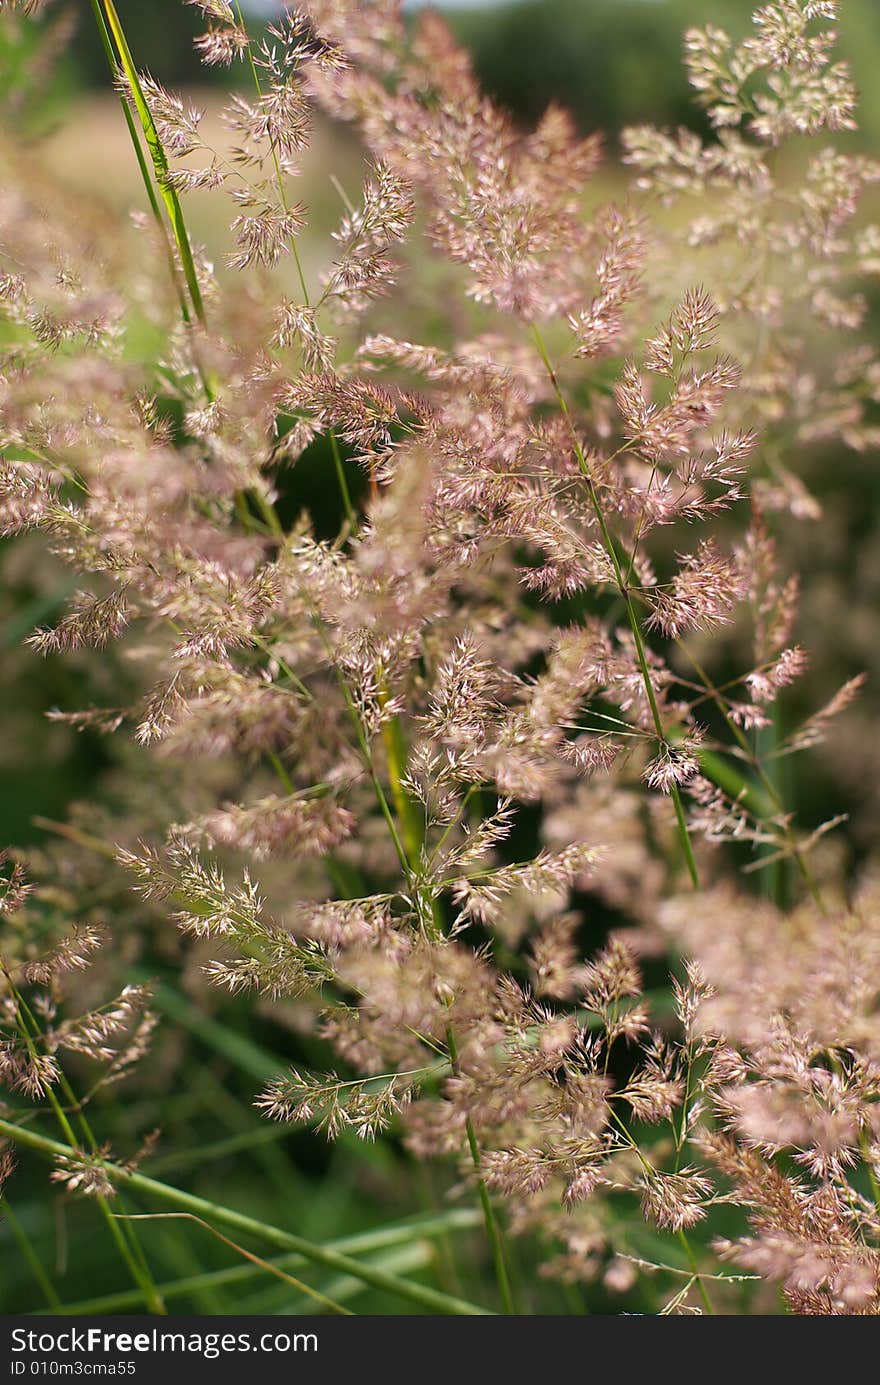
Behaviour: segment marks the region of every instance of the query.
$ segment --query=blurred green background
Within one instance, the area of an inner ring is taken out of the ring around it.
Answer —
[[[746,0],[520,0],[516,3],[459,0],[453,5],[436,4],[473,53],[478,72],[487,90],[525,122],[535,121],[552,98],[576,113],[584,129],[599,129],[613,136],[627,123],[647,120],[660,124],[700,126],[680,60],[682,32],[691,24],[718,23],[735,34],[744,32],[752,7]],[[125,4],[119,6],[134,51],[145,65],[169,84],[202,81],[205,75],[193,54],[192,38],[200,29],[199,13],[172,0]],[[880,84],[877,80],[877,60],[880,53],[880,5],[874,0],[843,0],[840,27],[840,53],[850,61],[862,94],[862,125],[866,143],[880,132]],[[105,85],[104,58],[85,22],[74,48],[76,76],[83,84]],[[271,0],[250,5],[251,13],[271,9]]]

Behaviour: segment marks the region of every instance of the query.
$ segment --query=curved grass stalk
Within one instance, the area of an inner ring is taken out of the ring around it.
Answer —
[[[291,1275],[283,1269],[256,1255],[221,1233],[202,1218],[188,1212],[166,1212],[145,1214],[116,1214],[116,1219],[126,1221],[181,1220],[192,1222],[206,1230],[213,1236],[259,1269],[270,1274],[297,1289],[309,1299],[334,1313],[342,1315],[354,1315],[351,1311],[320,1291]]]
[[[99,3],[102,16],[115,48],[119,68],[127,80],[153,166],[156,182],[166,209],[180,258],[184,276],[195,316],[204,327],[206,320],[205,311],[186,223],[177,191],[169,181],[169,164],[151,112],[113,0],[91,0],[97,15]]]
[[[715,1308],[704,1282],[704,1278],[700,1271],[688,1237],[683,1228],[675,1233],[676,1237],[686,1254],[692,1273],[694,1282],[696,1282],[707,1314],[715,1316]],[[609,1105],[609,1113],[612,1120],[644,1169],[650,1176],[654,1174],[653,1167],[642,1153],[638,1143],[627,1128],[626,1124],[614,1109]]]
[[[49,1311],[54,1313],[63,1311],[61,1301],[50,1278],[32,1245],[25,1229],[14,1212],[6,1196],[0,1198],[0,1211],[35,1279],[47,1301]],[[135,1296],[135,1307],[140,1304],[141,1298],[139,1292]]]
[[[357,515],[353,505],[336,434],[330,427],[327,433],[338,484],[349,529],[353,533],[357,526]],[[302,262],[296,242],[296,237],[292,236],[290,243],[305,306],[311,308],[311,300]],[[274,141],[269,140],[280,200],[285,211],[289,211],[289,204],[284,184],[283,172]],[[259,100],[263,99],[263,90],[250,42],[247,43],[247,58],[253,81]],[[247,28],[241,4],[236,0],[236,12],[239,25],[246,34]]]
[[[401,866],[408,881],[415,882],[418,890],[418,856],[424,831],[420,817],[417,822],[403,788],[406,753],[405,741],[399,719],[394,717],[390,725],[385,740],[392,794],[404,814],[401,818],[399,831],[373,761],[372,753],[353,699],[341,672],[336,668],[336,676],[354,726],[360,748]],[[478,1140],[472,1123],[468,1117],[466,1128],[468,1147],[475,1170],[479,1195],[499,1289],[505,1314],[514,1315],[516,1311],[505,1261],[501,1232],[481,1170],[481,1157]],[[457,1064],[457,1053],[453,1031],[447,1028],[447,1049],[454,1072]],[[313,617],[328,656],[332,654],[319,612],[315,611]],[[406,844],[407,834],[417,830],[419,837],[411,841],[415,850],[411,856]],[[432,899],[430,907],[438,929],[443,928],[437,912],[437,902]]]
[[[188,325],[192,320],[189,304],[179,278],[179,273],[168,231],[148,168],[132,113],[124,94],[120,91],[119,99],[146,192],[153,218],[159,230],[167,255],[170,273],[184,322]],[[116,74],[120,69],[110,33],[98,0],[92,0],[92,7],[106,56],[112,72]]]
[[[96,1198],[102,1216],[122,1258],[125,1262],[150,1312],[163,1316],[166,1310],[136,1236],[131,1230],[127,1236],[121,1229],[109,1211],[107,1198],[99,1193]],[[5,967],[3,973],[9,986],[16,1012],[19,1030],[31,1055],[36,1057],[35,1035],[39,1033],[39,1027]],[[45,1093],[67,1145],[58,1147],[62,1154],[76,1153],[81,1147],[67,1113],[50,1085]],[[72,1112],[76,1115],[93,1157],[98,1156],[98,1146],[75,1095],[62,1070],[58,1079]]]
[[[247,1263],[164,1282],[159,1286],[164,1297],[169,1301],[202,1292],[226,1289],[246,1290],[262,1272],[258,1266]],[[431,1239],[414,1240],[410,1239],[370,1257],[373,1264],[392,1273],[423,1269],[435,1259],[435,1248]],[[61,1304],[53,1312],[75,1315],[93,1315],[124,1312],[139,1307],[140,1300],[136,1293],[124,1291],[70,1304]],[[349,1276],[340,1276],[325,1285],[327,1293],[340,1303],[366,1291],[369,1286]],[[267,1260],[268,1264],[279,1269],[296,1268],[304,1263],[300,1256],[286,1255]],[[302,1300],[284,1310],[290,1314],[309,1311],[307,1300]],[[349,1242],[331,1242],[334,1248],[343,1249]]]
[[[427,1312],[448,1315],[491,1315],[490,1311],[470,1302],[388,1273],[374,1266],[366,1265],[326,1245],[320,1245],[277,1227],[108,1161],[102,1161],[103,1168],[114,1183],[165,1204],[192,1213],[211,1224],[215,1222],[284,1250],[296,1252],[306,1261],[349,1275],[381,1290],[416,1304]],[[31,1149],[47,1158],[56,1159],[70,1154],[69,1146],[48,1138],[29,1128],[0,1117],[0,1134],[21,1147]]]
[[[388,725],[383,727],[390,779],[405,843],[408,839],[408,859],[410,874],[418,876],[418,859],[424,840],[424,824],[421,816],[405,792],[403,785],[406,760],[406,744],[399,718],[395,717]],[[507,1266],[502,1233],[482,1171],[482,1154],[473,1121],[468,1115],[465,1125],[468,1147],[476,1178],[478,1193],[501,1301],[506,1315],[516,1315],[517,1311]],[[446,1044],[453,1073],[458,1072],[458,1050],[452,1025],[446,1030]],[[431,911],[438,930],[443,931],[437,901],[431,897]]]
[[[485,1179],[482,1174],[482,1154],[472,1119],[468,1115],[465,1124],[469,1152],[475,1170],[478,1193],[485,1227],[490,1246],[496,1279],[505,1315],[516,1315],[517,1310],[507,1266],[502,1233]],[[447,1047],[449,1051],[453,1072],[458,1072],[458,1055],[454,1032],[450,1026],[447,1030]]]
[[[290,210],[285,188],[283,174],[275,142],[270,136],[270,147],[280,199],[285,212]],[[291,247],[305,304],[307,307],[311,306],[309,292],[295,238],[291,237]],[[263,98],[263,90],[249,38],[247,48],[247,58],[256,91],[261,102]],[[240,28],[247,34],[247,27],[241,4],[236,0],[235,7]]]
[[[659,750],[669,745],[669,740],[662,721],[647,659],[645,643],[640,623],[618,553],[596,490],[591,471],[555,369],[550,359],[543,337],[537,324],[533,324],[533,335],[537,349],[546,370],[558,404],[572,437],[577,463],[585,481],[590,501],[599,526],[603,547],[611,564],[617,587],[625,608],[647,697]],[[683,855],[694,889],[700,889],[700,880],[679,788],[674,782],[670,788]]]
[[[755,771],[768,804],[780,814],[785,814],[785,806],[777,785],[773,781],[741,728],[730,715],[720,690],[714,687],[701,663],[686,646],[682,646],[687,657],[701,680],[709,696],[720,712],[727,726],[739,745],[747,761]],[[791,854],[814,901],[822,913],[828,912],[819,886],[790,827],[786,822],[782,829],[784,841]]]

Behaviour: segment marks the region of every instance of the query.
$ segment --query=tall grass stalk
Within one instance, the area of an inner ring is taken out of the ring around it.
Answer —
[[[296,1252],[306,1261],[349,1275],[385,1292],[413,1303],[430,1312],[457,1315],[485,1315],[489,1311],[475,1304],[443,1294],[429,1287],[409,1281],[358,1261],[327,1246],[321,1246],[270,1224],[123,1167],[104,1161],[104,1167],[112,1181],[122,1187],[193,1214],[211,1224],[215,1222],[284,1250]],[[50,1159],[62,1158],[69,1153],[71,1145],[64,1145],[39,1134],[25,1126],[0,1118],[0,1134],[21,1147],[33,1150]],[[114,1220],[108,1209],[107,1216]]]
[[[612,566],[619,594],[624,603],[627,619],[630,627],[654,726],[658,750],[667,749],[669,742],[662,720],[650,672],[641,625],[614,541],[593,479],[591,470],[555,368],[551,360],[539,325],[533,324],[533,335],[537,349],[546,370],[560,410],[569,428],[578,466],[585,481],[587,492],[601,532],[603,548]],[[670,790],[683,857],[694,889],[700,889],[700,876],[693,850],[679,787],[673,782]]]
[[[152,162],[157,186],[168,215],[193,310],[200,324],[206,326],[205,310],[188,231],[178,193],[169,180],[169,164],[151,112],[113,0],[92,0],[99,21],[103,18],[116,50],[117,68],[122,73],[129,87]],[[100,4],[103,15],[98,14],[97,5]],[[140,151],[140,144],[136,142],[136,150]]]
[[[150,1312],[161,1315],[165,1313],[165,1308],[133,1228],[122,1229],[111,1212],[105,1195],[98,1193],[95,1199],[113,1241],[142,1293],[144,1302]],[[4,974],[17,1010],[20,1032],[30,1053],[36,1055],[36,1038],[39,1033],[39,1026],[17,989],[11,976],[4,967]],[[98,1155],[98,1146],[81,1106],[63,1072],[58,1081],[67,1099],[69,1111],[77,1121],[93,1158]],[[80,1143],[65,1109],[50,1085],[47,1091],[48,1101],[61,1131],[67,1142],[67,1152],[74,1154],[80,1149]]]

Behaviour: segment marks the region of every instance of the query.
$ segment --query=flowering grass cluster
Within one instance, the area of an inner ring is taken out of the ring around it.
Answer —
[[[132,736],[161,762],[156,782],[172,786],[140,841],[121,813],[96,841],[178,928],[214,986],[289,1007],[328,1059],[277,1074],[254,1098],[269,1119],[404,1141],[420,1160],[454,1170],[456,1198],[479,1206],[503,1312],[518,1311],[510,1242],[519,1235],[542,1276],[625,1295],[642,1275],[673,1285],[657,1311],[726,1311],[750,1285],[759,1312],[782,1290],[793,1313],[880,1312],[880,1053],[875,1009],[880,963],[876,886],[848,904],[823,848],[838,819],[801,826],[785,798],[778,766],[832,734],[860,679],[795,723],[779,709],[809,661],[798,634],[798,585],[779,532],[816,514],[798,459],[828,438],[865,452],[876,445],[880,360],[866,337],[863,280],[877,272],[880,232],[860,218],[861,194],[880,166],[836,146],[855,125],[856,93],[833,48],[837,4],[782,0],[762,6],[741,40],[712,27],[685,35],[685,59],[710,135],[637,127],[624,136],[629,192],[602,206],[601,145],[554,108],[524,133],[479,90],[468,59],[435,13],[405,19],[396,0],[311,0],[253,38],[237,3],[202,0],[201,60],[241,75],[223,113],[231,142],[213,148],[196,105],[139,68],[113,0],[92,4],[146,188],[139,268],[74,212],[45,211],[13,147],[0,203],[0,532],[31,532],[76,572],[79,591],[61,615],[28,639],[36,653],[109,660],[117,703],[53,712],[76,729]],[[4,901],[2,1046],[7,1175],[17,1141],[54,1157],[53,1180],[96,1197],[148,1305],[159,1297],[131,1223],[114,1219],[112,1204],[151,1154],[153,1135],[135,1155],[99,1144],[86,1115],[94,1086],[129,1074],[155,1026],[142,986],[82,1008],[82,973],[106,942],[91,926],[59,928],[55,899],[10,862]],[[360,191],[338,184],[339,224],[319,276],[298,249],[310,217],[295,188],[316,119],[354,125],[365,162]],[[188,233],[186,196],[206,189],[228,209],[229,253],[215,269]],[[284,506],[289,478],[307,456],[323,458],[320,487],[337,498],[338,532]],[[103,1074],[74,1095],[66,1055],[85,1055]],[[24,1096],[54,1117],[65,1151],[34,1131]],[[146,324],[162,347],[145,363],[132,343]],[[593,917],[614,920],[597,945]]]

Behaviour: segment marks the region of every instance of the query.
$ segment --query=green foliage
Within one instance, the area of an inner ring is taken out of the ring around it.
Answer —
[[[534,123],[552,99],[575,112],[585,130],[597,129],[615,136],[625,125],[650,119],[654,124],[702,128],[681,63],[681,34],[689,25],[714,23],[726,28],[732,36],[742,36],[749,26],[749,7],[740,0],[574,0],[527,0],[500,10],[454,11],[449,15],[457,31],[474,53],[476,68],[486,88],[525,123]],[[880,42],[880,10],[874,0],[845,0],[840,19],[840,52],[851,64],[863,97],[861,116],[862,140],[875,146],[880,130],[880,91],[876,79],[876,56]]]

